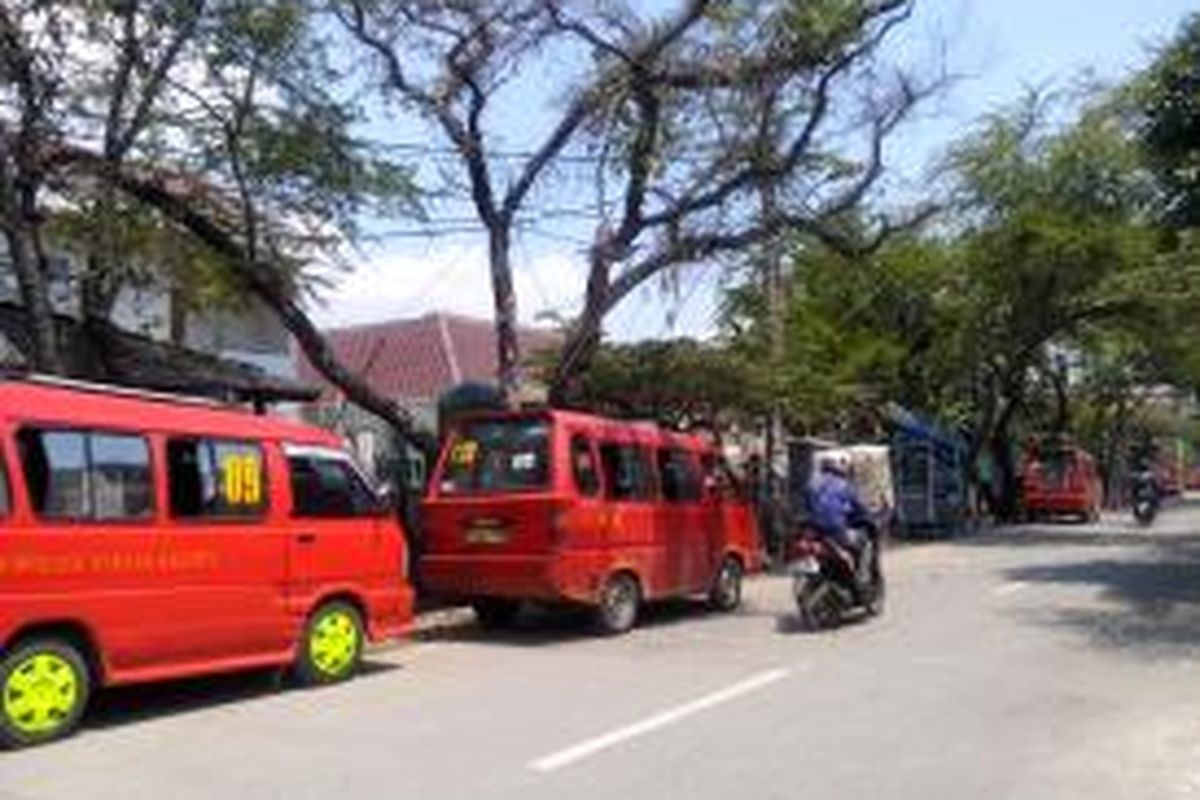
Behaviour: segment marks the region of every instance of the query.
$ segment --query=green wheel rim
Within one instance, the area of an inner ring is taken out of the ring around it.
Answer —
[[[312,662],[321,673],[330,677],[339,677],[345,675],[353,667],[359,646],[360,635],[355,619],[348,611],[334,610],[321,615],[317,620],[312,630],[309,643],[309,652]]]
[[[81,680],[74,667],[69,661],[53,653],[42,652],[30,655],[16,666],[9,674],[3,688],[3,708],[8,723],[21,733],[29,735],[44,735],[52,733],[69,722],[81,697]]]

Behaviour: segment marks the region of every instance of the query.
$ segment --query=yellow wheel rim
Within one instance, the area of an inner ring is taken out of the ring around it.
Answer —
[[[352,668],[358,651],[360,634],[355,621],[349,612],[336,610],[321,615],[313,627],[309,643],[309,651],[312,662],[321,673],[330,677],[341,677]]]
[[[70,719],[80,698],[80,677],[71,663],[54,653],[37,653],[20,662],[10,673],[3,687],[3,708],[8,723],[23,734],[44,735],[64,726]]]

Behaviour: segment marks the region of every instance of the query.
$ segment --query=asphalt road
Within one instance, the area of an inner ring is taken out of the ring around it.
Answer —
[[[687,605],[654,610],[638,631],[620,639],[595,639],[574,619],[537,619],[502,637],[465,626],[372,656],[368,674],[347,685],[316,691],[277,691],[267,676],[237,676],[115,692],[102,696],[87,728],[69,742],[0,756],[0,797],[4,800],[108,800],[442,798],[550,800],[625,798],[962,798],[1200,798],[1200,508],[1175,508],[1148,534],[1113,520],[1091,528],[1067,525],[1005,530],[953,542],[901,547],[889,553],[890,606],[884,619],[814,636],[793,629],[786,580],[757,579],[740,614],[719,617]]]

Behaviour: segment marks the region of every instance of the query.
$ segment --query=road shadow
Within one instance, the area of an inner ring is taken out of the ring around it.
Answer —
[[[1027,525],[995,529],[978,535],[950,540],[949,545],[966,548],[1064,546],[1107,547],[1137,547],[1146,546],[1170,548],[1200,547],[1200,532],[1181,532],[1176,530],[1123,528],[1113,526],[1096,528],[1044,525]]]
[[[125,726],[202,711],[232,704],[252,702],[283,693],[319,692],[320,688],[306,689],[296,686],[280,669],[262,669],[103,689],[93,695],[84,724],[85,729],[100,730]],[[398,665],[374,659],[369,656],[364,659],[355,681],[370,680],[399,669]]]
[[[486,629],[473,620],[422,632],[417,638],[422,642],[465,643],[506,647],[538,648],[596,641],[607,637],[596,626],[592,612],[583,608],[527,604],[515,620],[503,629]],[[709,609],[703,600],[675,599],[648,603],[641,609],[635,631],[664,630],[680,625],[696,625],[736,617],[774,617],[777,613],[745,604],[734,612],[719,612]]]
[[[1024,612],[1032,622],[1072,631],[1085,637],[1093,646],[1126,650],[1151,658],[1195,657],[1200,654],[1200,549],[1189,546],[1150,553],[1150,558],[1102,558],[1066,563],[1028,566],[1007,570],[1007,578],[1017,582],[1093,587],[1099,590],[1101,602],[1064,608],[1052,605]]]

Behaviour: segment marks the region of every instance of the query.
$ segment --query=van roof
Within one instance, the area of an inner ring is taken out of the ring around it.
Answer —
[[[38,380],[0,380],[0,418],[12,421],[121,429],[136,431],[158,431],[240,438],[278,439],[308,444],[341,445],[336,435],[322,429],[205,400],[126,390],[95,384]]]
[[[652,438],[693,448],[705,449],[713,447],[714,443],[701,435],[693,433],[682,433],[668,430],[651,421],[641,420],[626,420],[577,411],[554,409],[528,409],[512,411],[483,411],[477,414],[464,415],[463,420],[496,419],[516,419],[542,416],[551,418],[558,423],[574,424],[588,429],[619,428],[637,434],[641,434],[641,438]]]

